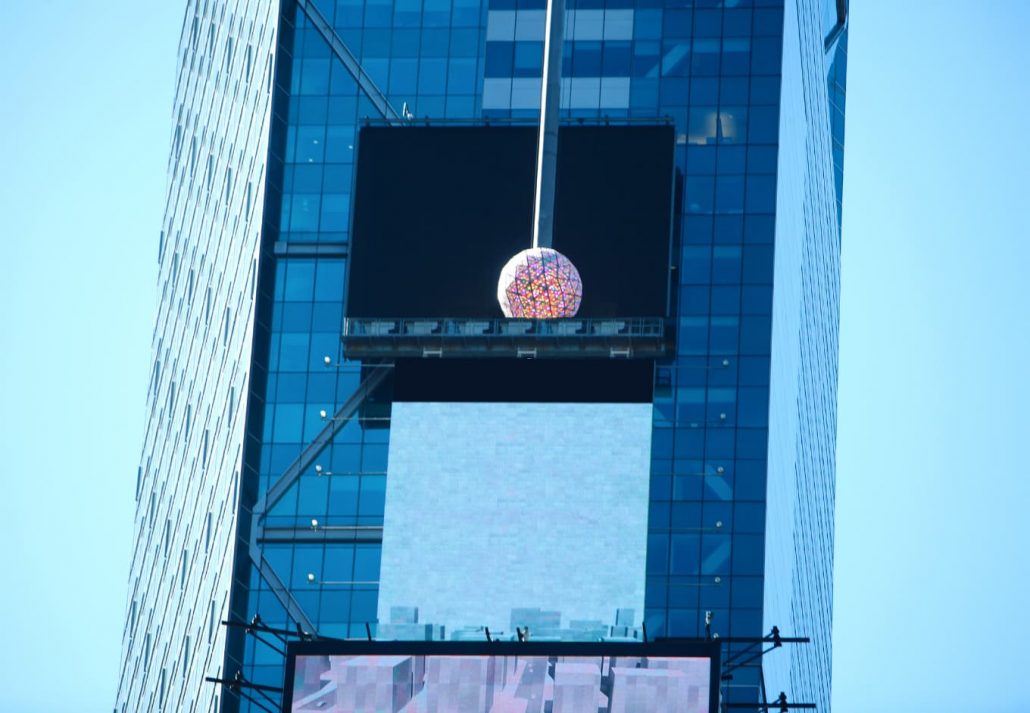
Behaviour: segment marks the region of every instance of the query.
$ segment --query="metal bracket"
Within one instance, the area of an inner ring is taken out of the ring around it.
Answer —
[[[732,672],[743,667],[753,664],[765,655],[785,644],[810,643],[810,637],[783,637],[777,625],[773,626],[766,636],[757,638],[735,637],[728,637],[720,639],[723,645],[738,644],[748,644],[744,648],[728,656],[722,663],[721,681],[733,680]],[[771,703],[767,700],[764,675],[759,667],[761,703],[729,702],[722,702],[720,706],[724,711],[731,709],[743,709],[759,711],[766,713],[773,711],[785,713],[792,709],[816,709],[815,703],[788,703],[786,693],[781,692],[776,700]],[[711,619],[706,612],[706,628],[710,629]],[[771,644],[766,648],[762,648],[767,644]]]
[[[729,709],[743,709],[763,711],[767,713],[774,710],[780,713],[788,713],[788,711],[796,709],[817,709],[816,703],[792,703],[788,702],[785,692],[781,692],[776,701],[769,703],[723,703],[722,707]]]

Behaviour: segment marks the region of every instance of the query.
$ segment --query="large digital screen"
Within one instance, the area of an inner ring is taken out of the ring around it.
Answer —
[[[283,710],[292,713],[605,713],[715,713],[717,700],[718,646],[700,642],[608,643],[484,642],[426,644],[402,642],[318,642],[290,645]]]
[[[537,129],[530,126],[366,126],[360,130],[347,304],[347,315],[354,318],[427,318],[503,317],[497,298],[498,277],[507,260],[532,245]],[[584,285],[578,318],[666,316],[667,312],[673,184],[674,135],[672,125],[562,126],[559,140],[553,247],[568,257],[576,267]]]
[[[572,639],[595,639],[615,632],[639,636],[645,598],[647,532],[653,410],[651,403],[452,403],[395,401],[392,405],[378,602],[379,638],[411,638],[420,635],[451,640],[473,636],[488,627],[500,636],[528,626],[536,635]]]

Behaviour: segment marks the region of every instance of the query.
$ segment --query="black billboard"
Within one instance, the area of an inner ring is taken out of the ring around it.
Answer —
[[[292,643],[288,649],[282,711],[292,713],[315,711],[335,713],[602,713],[717,713],[719,670],[719,642],[662,640],[653,643],[484,641],[324,641]]]
[[[654,362],[646,359],[621,360],[605,359],[584,360],[496,359],[455,358],[451,359],[398,359],[395,363],[392,397],[394,401],[428,402],[587,403],[650,403],[653,398]]]
[[[365,126],[360,130],[346,314],[352,318],[447,317],[502,317],[496,298],[499,273],[509,258],[532,245],[537,129],[531,126]],[[567,126],[560,128],[553,248],[570,258],[583,280],[583,298],[577,317],[646,317],[667,315],[673,184],[674,137],[672,125],[625,125],[617,126]]]

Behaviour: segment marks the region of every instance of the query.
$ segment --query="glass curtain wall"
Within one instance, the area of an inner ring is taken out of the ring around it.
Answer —
[[[645,618],[649,636],[703,636],[706,610],[714,614],[712,630],[722,636],[761,636],[763,624],[769,400],[784,0],[568,0],[561,114],[565,121],[672,120],[676,128],[676,201],[673,311],[677,337],[675,356],[655,365]],[[283,0],[263,246],[259,315],[245,469],[254,501],[278,482],[373,370],[341,361],[340,345],[357,132],[363,121],[410,114],[412,120],[533,121],[538,111],[544,17],[544,0]],[[389,426],[388,397],[350,416],[321,455],[308,463],[263,518],[260,548],[289,595],[277,591],[251,566],[239,570],[235,613],[286,629],[298,624],[287,608],[299,607],[323,636],[364,637],[367,622],[374,633]],[[240,641],[244,677],[257,684],[282,685],[282,656],[248,636]],[[727,699],[755,700],[759,672],[742,670],[726,690]]]

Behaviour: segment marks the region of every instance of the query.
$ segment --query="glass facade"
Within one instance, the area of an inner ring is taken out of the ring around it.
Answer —
[[[135,544],[132,556],[116,712],[218,710],[223,692],[202,679],[222,673],[226,631],[220,622],[228,617],[235,541],[239,524],[240,456],[243,446],[252,352],[256,278],[261,230],[278,16],[267,3],[256,0],[230,2],[189,1],[181,30],[178,79],[172,114],[166,205],[158,243],[159,301],[153,336],[153,372],[146,405],[147,425],[136,482]]]
[[[260,706],[202,679],[222,675],[271,686],[282,685],[283,656],[253,636],[217,625],[225,618],[353,638],[376,630],[390,438],[391,399],[375,388],[387,369],[342,359],[340,336],[347,279],[358,131],[366,121],[532,122],[538,116],[545,5],[543,0],[284,0],[280,2],[191,2],[184,22],[167,211],[160,249],[162,296],[155,336],[154,381],[138,491],[137,547],[132,566],[119,710],[261,710]],[[703,636],[707,611],[719,636],[755,637],[778,625],[785,635],[809,635],[814,643],[793,652],[775,652],[763,668],[739,669],[723,689],[724,701],[755,701],[761,687],[829,708],[838,278],[847,25],[823,0],[568,0],[560,111],[565,122],[673,122],[677,176],[671,320],[675,322],[675,353],[655,364],[643,616],[649,636]]]

